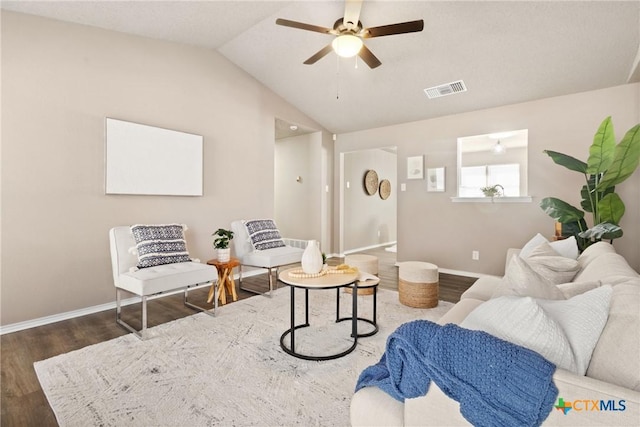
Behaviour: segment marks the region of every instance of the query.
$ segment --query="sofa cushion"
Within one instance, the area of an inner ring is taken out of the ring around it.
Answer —
[[[471,298],[485,301],[491,298],[496,289],[502,282],[502,278],[497,276],[487,276],[489,275],[478,278],[474,283],[474,284],[461,295],[461,299]]]
[[[480,305],[461,323],[462,327],[477,330],[482,330],[503,339],[525,347],[537,352],[561,368],[569,370],[579,375],[585,375],[593,350],[604,327],[607,319],[612,291],[611,286],[603,286],[567,300],[536,300],[530,297],[519,297],[509,296],[493,299]]]
[[[582,269],[583,268],[596,258],[605,253],[616,253],[615,248],[611,244],[607,242],[601,241],[590,245],[583,251],[577,259]]]
[[[146,268],[161,265],[175,263],[187,262],[191,261],[186,247],[186,243],[184,233],[184,225],[178,224],[143,225],[137,224],[130,227],[136,243],[136,249],[138,257],[138,268]]]
[[[353,396],[350,407],[351,426],[355,427],[362,426],[370,427],[375,426],[404,426],[404,407],[403,403],[395,399],[377,387],[363,387]]]
[[[630,280],[625,284],[614,286],[608,320],[594,350],[590,365],[587,371],[587,376],[635,390],[640,391],[640,323],[640,278]]]
[[[445,314],[436,322],[442,326],[448,323],[460,324],[472,311],[486,301],[472,298],[465,298],[460,301],[456,304]]]
[[[639,277],[638,273],[630,267],[626,260],[619,254],[611,252],[600,253],[597,257],[589,258],[589,262],[578,272],[573,281],[594,281],[599,280],[606,284],[614,284],[613,282],[625,277],[634,278]]]
[[[261,219],[259,220],[249,220],[244,223],[254,249],[257,250],[265,250],[286,246],[274,221],[270,219]]]

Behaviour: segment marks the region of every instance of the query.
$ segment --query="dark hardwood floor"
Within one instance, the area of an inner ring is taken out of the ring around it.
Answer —
[[[37,379],[33,366],[34,362],[115,338],[128,333],[115,323],[115,309],[97,313],[13,333],[2,335],[0,343],[1,394],[0,399],[0,426],[57,426],[56,420]],[[184,306],[182,302],[182,293],[152,300],[148,305],[148,323],[150,327],[194,314],[194,311]],[[379,256],[379,267],[380,287],[397,290],[397,279],[396,254],[378,248],[361,252]],[[458,302],[461,294],[477,279],[440,273],[440,300]],[[266,274],[244,278],[244,285],[256,289],[268,289]],[[123,307],[123,316],[131,323],[136,325],[140,323],[139,304]],[[208,289],[198,289],[189,293],[189,299],[199,305],[206,306]],[[240,300],[256,295],[239,289],[238,296]],[[335,265],[343,262],[344,258],[331,258],[328,264]]]

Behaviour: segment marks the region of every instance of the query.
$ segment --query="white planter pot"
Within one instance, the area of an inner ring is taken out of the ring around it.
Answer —
[[[220,262],[229,262],[230,260],[230,248],[225,248],[227,249],[217,249],[217,260]]]
[[[302,266],[303,272],[307,274],[314,274],[318,273],[322,270],[323,264],[322,255],[319,249],[318,244],[316,240],[309,240],[306,248],[302,256],[301,262]]]

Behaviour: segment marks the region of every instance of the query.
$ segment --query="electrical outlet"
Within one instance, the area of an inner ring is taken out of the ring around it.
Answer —
[[[377,237],[381,237],[381,232],[379,229],[377,232]]]
[[[479,251],[475,250],[473,250],[472,253],[472,260],[477,260],[475,261],[479,260]]]

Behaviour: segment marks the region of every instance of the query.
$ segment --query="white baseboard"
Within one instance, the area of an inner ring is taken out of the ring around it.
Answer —
[[[487,274],[472,272],[457,270],[441,268],[439,268],[439,272],[455,275],[467,277],[478,278],[485,276],[492,276]]]
[[[474,278],[479,278],[485,276],[496,277],[500,277],[498,276],[491,275],[480,273],[458,270],[442,268],[438,268],[438,271],[442,273],[455,275]],[[401,262],[396,262],[395,265],[397,268]]]
[[[338,256],[343,257],[346,255],[372,249],[374,249],[378,248],[395,244],[397,244],[397,241],[389,241],[391,242],[382,243],[368,246],[349,250],[344,251],[344,253]]]
[[[89,307],[30,320],[7,325],[0,326],[0,335],[16,332],[61,321],[109,310],[115,310],[116,306],[115,301]],[[131,297],[121,301],[122,306],[140,303],[140,297]],[[264,271],[258,270],[243,271],[243,277],[249,277],[264,274]],[[149,300],[184,292],[183,290],[177,290],[149,297]],[[208,284],[203,284],[189,289],[192,290],[211,286]],[[234,277],[238,279],[239,275],[235,273]],[[115,311],[114,313],[114,324],[115,322]]]

